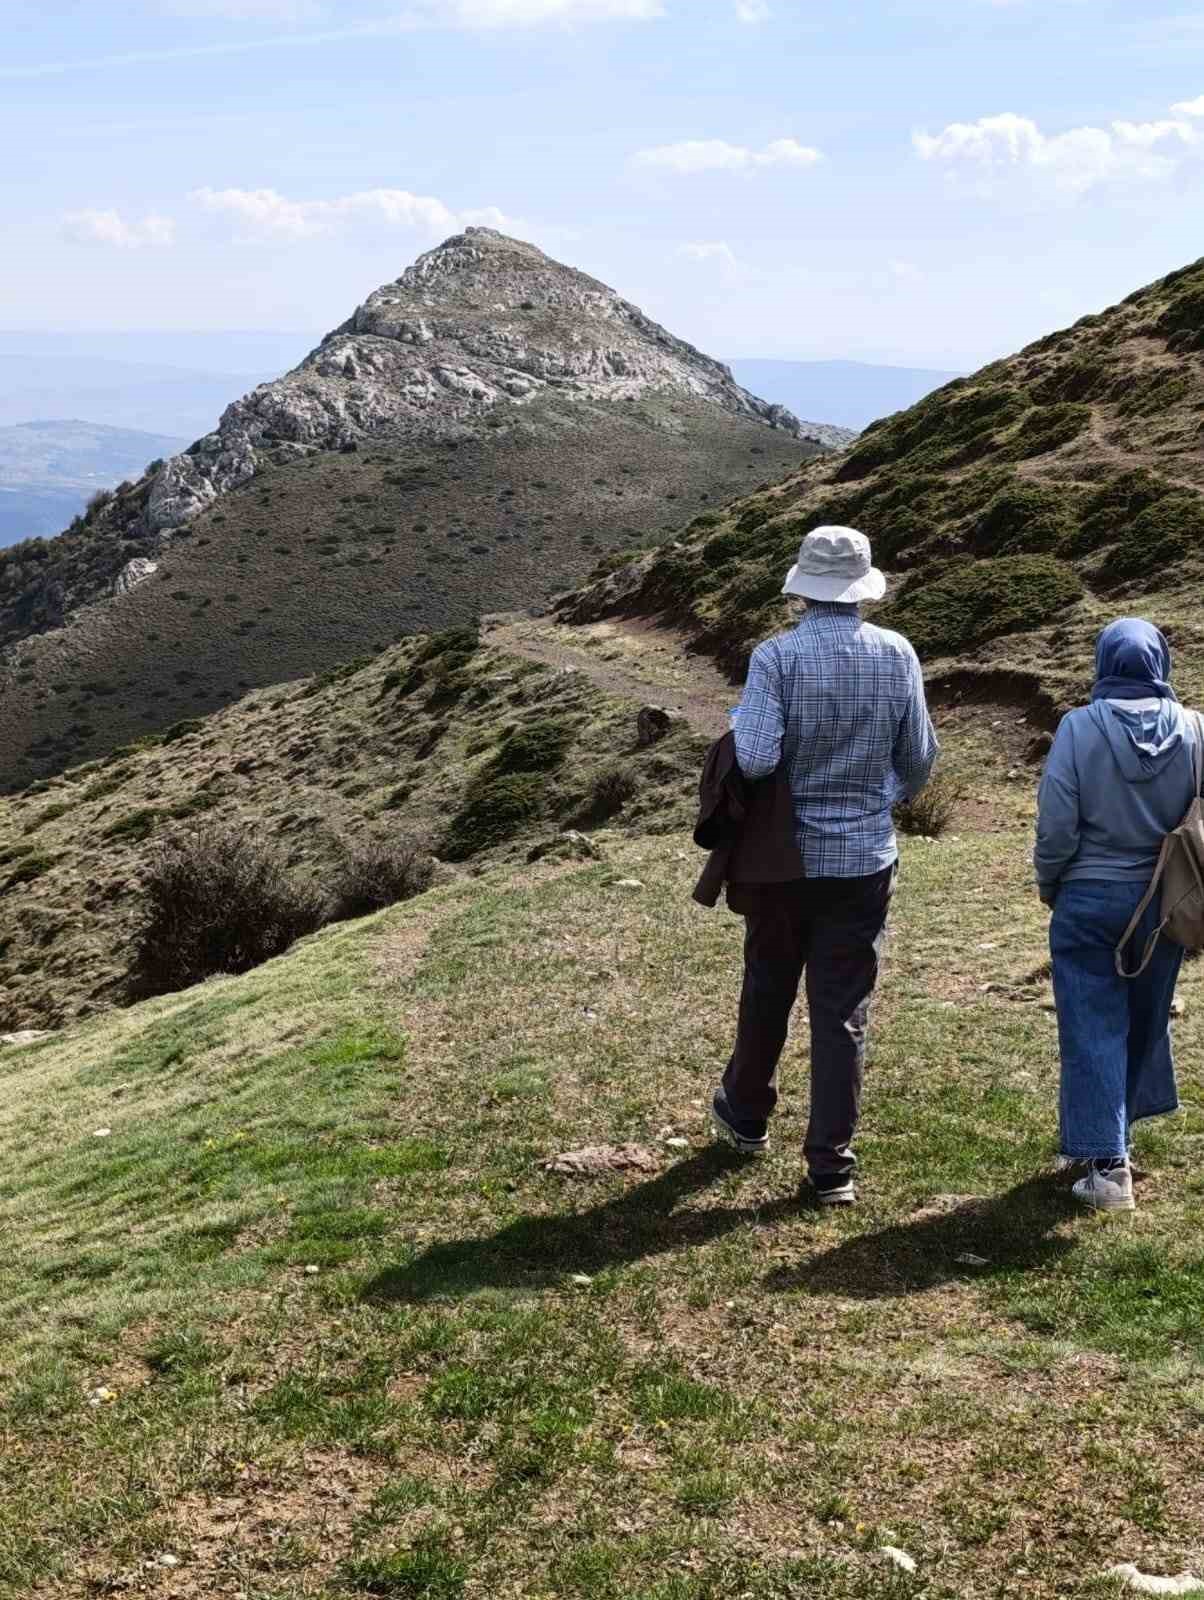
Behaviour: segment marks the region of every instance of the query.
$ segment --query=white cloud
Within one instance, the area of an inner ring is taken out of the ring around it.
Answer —
[[[699,262],[717,260],[727,265],[734,265],[738,264],[736,255],[726,241],[696,241],[683,244],[677,253],[682,256]]]
[[[67,237],[77,242],[126,249],[169,246],[174,242],[175,224],[172,218],[156,214],[149,214],[139,222],[126,220],[116,209],[101,210],[88,208],[67,214],[63,219],[63,229]]]
[[[888,270],[895,279],[901,282],[912,282],[921,280],[923,275],[919,267],[913,263],[902,259],[893,259],[888,262]]]
[[[753,25],[762,24],[770,19],[771,13],[767,0],[737,0],[735,9],[737,18],[742,23]]]
[[[1193,100],[1180,102],[1172,104],[1171,111],[1181,116],[1192,117],[1204,117],[1204,94]]]
[[[445,234],[473,224],[509,229],[518,226],[495,207],[457,212],[435,197],[416,195],[406,190],[380,189],[361,191],[331,199],[293,200],[268,187],[254,190],[234,188],[219,190],[207,187],[193,191],[190,198],[209,214],[232,216],[253,234],[303,239],[330,233],[340,225],[360,218],[389,226]]]
[[[1009,112],[970,123],[952,123],[935,136],[920,131],[913,135],[914,147],[923,160],[942,162],[952,169],[967,168],[986,176],[1023,169],[1048,177],[1058,188],[1081,193],[1101,183],[1117,179],[1162,180],[1172,175],[1188,147],[1204,144],[1198,129],[1180,118],[1138,124],[1117,119],[1105,127],[1083,127],[1048,135],[1032,120]]]
[[[779,139],[758,150],[720,140],[692,140],[646,149],[636,153],[634,160],[637,165],[665,169],[681,174],[692,174],[705,171],[749,171],[775,166],[811,167],[822,159],[821,152],[791,139]]]

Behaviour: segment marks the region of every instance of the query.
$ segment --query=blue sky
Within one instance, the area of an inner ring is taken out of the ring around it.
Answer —
[[[329,329],[419,253],[469,221],[490,221],[601,277],[682,335],[723,356],[847,357],[943,367],[974,367],[1199,255],[1204,194],[1204,13],[1187,0],[879,0],[203,0],[7,0],[0,54],[0,190],[6,223],[0,325],[29,328]]]

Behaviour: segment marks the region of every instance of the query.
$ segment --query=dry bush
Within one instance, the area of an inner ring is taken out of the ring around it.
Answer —
[[[128,982],[135,997],[174,992],[218,974],[245,972],[284,952],[299,938],[317,929],[324,920],[324,901],[314,887],[292,876],[278,847],[241,828],[230,826],[170,837],[151,850],[142,881],[142,916],[135,940]]]
[[[966,796],[965,785],[947,774],[937,773],[918,797],[895,808],[895,818],[900,829],[908,835],[936,838],[947,831]]]
[[[418,895],[430,887],[434,875],[435,861],[427,845],[419,839],[404,834],[339,840],[339,853],[332,877],[327,920],[341,921],[369,914]]]

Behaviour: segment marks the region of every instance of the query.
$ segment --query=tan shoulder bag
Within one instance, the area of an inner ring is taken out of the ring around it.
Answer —
[[[1189,809],[1179,826],[1166,836],[1150,886],[1138,907],[1115,953],[1116,969],[1121,978],[1134,979],[1147,969],[1158,941],[1163,934],[1189,950],[1204,950],[1204,757],[1204,721],[1198,712],[1189,713],[1195,736],[1193,755],[1194,791]],[[1124,952],[1160,885],[1162,892],[1160,924],[1148,938],[1139,967],[1131,973],[1125,970]]]

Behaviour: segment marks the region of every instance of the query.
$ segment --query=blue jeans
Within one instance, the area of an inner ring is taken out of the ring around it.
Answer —
[[[1142,977],[1126,982],[1115,971],[1114,952],[1148,885],[1143,882],[1072,880],[1058,890],[1051,924],[1050,942],[1061,1057],[1060,1118],[1061,1154],[1080,1160],[1124,1159],[1128,1152],[1133,1123],[1177,1110],[1178,1102],[1169,1030],[1170,1011],[1184,949],[1163,937]],[[1137,966],[1146,941],[1160,919],[1157,895],[1125,951],[1127,969]]]

